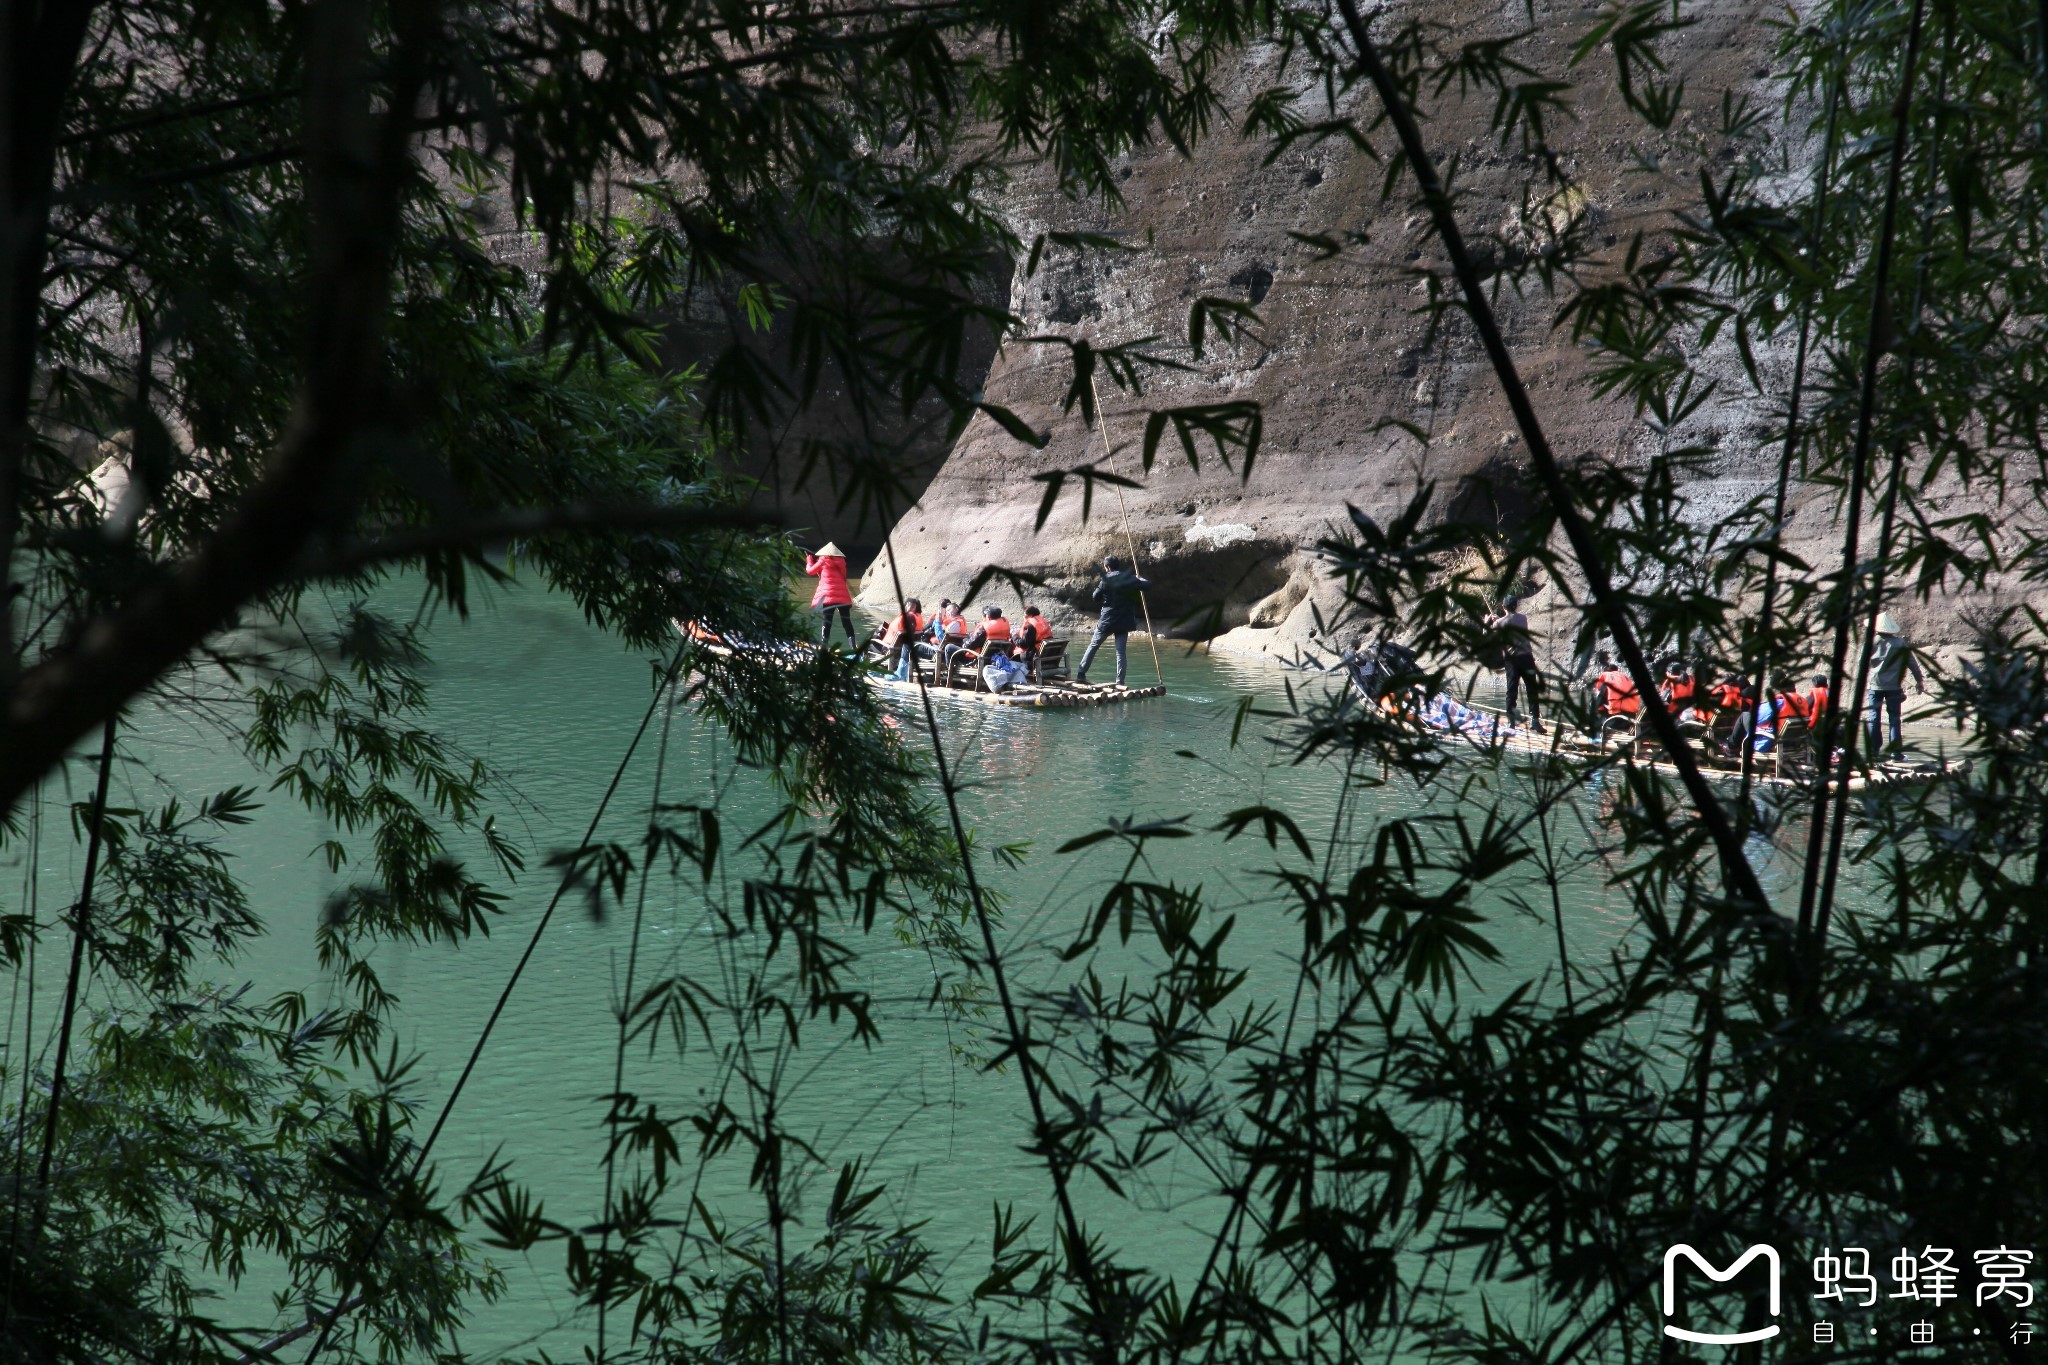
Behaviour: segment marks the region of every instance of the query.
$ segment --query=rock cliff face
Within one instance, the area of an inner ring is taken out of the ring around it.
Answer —
[[[1530,504],[1525,460],[1504,400],[1468,326],[1457,320],[1431,339],[1415,267],[1436,264],[1441,249],[1401,196],[1382,204],[1383,164],[1335,139],[1267,162],[1268,143],[1221,137],[1187,160],[1164,148],[1131,157],[1122,171],[1122,209],[1071,205],[1046,182],[1023,179],[1012,194],[1013,225],[1025,241],[1048,229],[1118,234],[1128,251],[1050,251],[1034,276],[1014,275],[1010,299],[1028,334],[1054,333],[1106,343],[1148,335],[1185,340],[1189,306],[1205,294],[1249,302],[1262,320],[1254,335],[1196,357],[1186,345],[1165,352],[1192,369],[1157,374],[1141,401],[1103,384],[1113,472],[1136,478],[1143,409],[1185,403],[1256,399],[1264,411],[1264,447],[1247,477],[1204,452],[1192,467],[1168,436],[1155,468],[1122,497],[1097,487],[1088,517],[1072,485],[1041,531],[1033,527],[1044,485],[1030,476],[1102,458],[1101,437],[1059,406],[1070,372],[1063,350],[1012,342],[996,355],[986,390],[1052,438],[1035,451],[980,417],[967,428],[917,506],[894,527],[893,544],[905,591],[925,598],[958,593],[987,564],[1042,576],[1041,603],[1056,614],[1083,615],[1095,561],[1131,546],[1156,586],[1151,605],[1159,630],[1278,651],[1307,638],[1335,597],[1304,552],[1350,503],[1377,517],[1396,513],[1428,482],[1437,513],[1492,524],[1513,520]],[[1572,119],[1550,125],[1579,191],[1570,203],[1531,210],[1523,199],[1533,166],[1487,134],[1491,103],[1429,102],[1424,137],[1460,162],[1461,219],[1484,253],[1541,235],[1544,213],[1584,213],[1598,241],[1612,246],[1694,182],[1691,168],[1717,154],[1714,137],[1682,119],[1668,136],[1648,136],[1608,83],[1612,60],[1581,65]],[[1626,411],[1598,403],[1573,382],[1581,360],[1553,325],[1555,301],[1504,290],[1496,305],[1554,445],[1562,453],[1630,459],[1653,439]],[[1771,103],[1765,5],[1738,2],[1710,9],[1668,49],[1695,107],[1716,107],[1723,89]],[[1702,516],[1739,505],[1773,478],[1776,452],[1759,449],[1736,411],[1708,419],[1701,437],[1720,451]],[[1538,36],[1521,53],[1538,70],[1563,72],[1596,7],[1538,9]],[[1505,33],[1522,22],[1522,11],[1457,3],[1430,18]],[[1252,50],[1235,73],[1234,107],[1275,80],[1274,54]],[[1289,235],[1365,233],[1367,245],[1324,260]],[[863,602],[878,608],[894,599],[886,557],[865,575]]]

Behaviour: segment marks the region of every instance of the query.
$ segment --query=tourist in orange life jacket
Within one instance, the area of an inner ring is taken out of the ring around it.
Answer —
[[[1052,627],[1036,605],[1027,604],[1024,608],[1024,616],[1017,635],[1020,655],[1028,665],[1034,665],[1039,649],[1052,638]]]
[[[1808,693],[1808,725],[1817,732],[1829,703],[1830,693],[1825,675],[1816,674],[1811,677]]]
[[[947,648],[964,640],[967,633],[967,623],[951,599],[943,599],[927,624],[930,643],[919,643],[916,648],[920,657],[940,660]]]
[[[1595,679],[1595,694],[1598,712],[1603,716],[1634,715],[1641,710],[1641,699],[1634,679],[1626,670],[1616,666],[1609,654],[1602,652],[1596,657],[1601,669]]]
[[[1773,699],[1782,737],[1782,721],[1787,718],[1796,718],[1804,724],[1811,724],[1810,699],[1800,691],[1800,681],[1796,675],[1788,671],[1778,674]]]
[[[1760,718],[1764,713],[1764,708],[1760,706],[1756,688],[1743,681],[1735,708],[1738,712],[1736,723],[1728,739],[1722,746],[1724,754],[1732,756],[1740,753],[1743,745],[1756,737]]]
[[[858,648],[851,613],[851,597],[848,580],[846,558],[835,544],[828,543],[817,551],[806,555],[805,574],[820,579],[810,605],[820,611],[823,624],[820,643],[822,647],[830,641],[833,616],[838,613],[850,647]]]
[[[1599,677],[1613,667],[1612,655],[1605,651],[1596,651],[1592,675],[1583,682],[1589,708],[1596,716],[1604,714],[1605,696]]]
[[[1796,679],[1789,675],[1781,675],[1773,699],[1779,717],[1794,717],[1810,727],[1813,719],[1810,708],[1811,698],[1799,689]]]
[[[1666,660],[1659,688],[1660,695],[1675,718],[1686,718],[1686,713],[1697,705],[1699,689],[1696,680],[1680,656],[1672,655]]]
[[[1718,711],[1741,709],[1748,684],[1735,674],[1728,674],[1710,690],[1710,697],[1713,707]]]
[[[905,601],[903,611],[885,627],[882,644],[894,678],[899,681],[909,681],[915,637],[925,628],[925,619],[920,599],[910,598]]]
[[[993,647],[1006,653],[1014,638],[1011,623],[1003,616],[1001,607],[991,604],[983,608],[981,621],[977,630],[960,645],[949,649],[946,657],[969,652],[979,659]]]
[[[1418,661],[1413,651],[1398,642],[1384,641],[1376,645],[1368,637],[1360,637],[1352,648],[1343,653],[1339,665],[1347,674],[1356,695],[1364,702],[1391,713],[1403,711],[1402,693],[1416,691],[1413,680],[1418,670]]]

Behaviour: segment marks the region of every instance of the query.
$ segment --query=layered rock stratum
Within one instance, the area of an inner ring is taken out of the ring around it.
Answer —
[[[1077,412],[1061,409],[1071,373],[1063,348],[1012,340],[995,354],[986,394],[1050,436],[1037,450],[977,416],[890,538],[903,589],[932,603],[994,564],[1044,580],[1032,593],[1053,614],[1077,623],[1100,556],[1132,547],[1157,587],[1150,599],[1157,629],[1241,650],[1285,654],[1314,641],[1338,597],[1309,549],[1352,505],[1377,518],[1394,516],[1427,484],[1434,515],[1504,523],[1524,513],[1532,497],[1526,457],[1494,375],[1462,318],[1431,335],[1419,270],[1442,267],[1441,248],[1403,193],[1383,199],[1384,163],[1340,140],[1290,151],[1269,162],[1267,141],[1220,136],[1185,158],[1164,146],[1132,155],[1121,168],[1122,206],[1075,205],[1046,177],[1026,169],[1009,194],[1010,223],[1024,242],[1055,231],[1116,235],[1126,250],[1050,249],[1034,274],[1014,273],[1009,298],[1026,336],[1056,334],[1105,344],[1149,335],[1185,343],[1190,305],[1204,295],[1246,301],[1261,319],[1253,335],[1197,355],[1184,343],[1159,349],[1189,369],[1152,375],[1141,399],[1103,385],[1111,456]],[[1777,7],[1743,2],[1688,9],[1698,22],[1666,41],[1671,77],[1684,80],[1691,111],[1660,134],[1624,107],[1606,57],[1572,68],[1571,119],[1553,119],[1550,137],[1574,188],[1565,199],[1531,203],[1536,164],[1489,133],[1492,98],[1426,100],[1424,137],[1457,163],[1461,221],[1486,251],[1537,241],[1555,214],[1581,214],[1596,246],[1619,253],[1638,229],[1655,230],[1697,185],[1698,169],[1733,154],[1717,127],[1722,93],[1775,111],[1785,97],[1769,66]],[[1680,432],[1656,433],[1625,406],[1596,399],[1584,383],[1588,360],[1556,324],[1561,296],[1501,288],[1495,305],[1553,445],[1562,455],[1638,462],[1675,439],[1713,452],[1685,489],[1694,518],[1717,522],[1772,488],[1779,456],[1760,420],[1789,384],[1787,355],[1761,357],[1777,392],[1732,384]],[[1176,404],[1254,399],[1264,412],[1264,444],[1249,474],[1213,457],[1190,465],[1169,437],[1154,469],[1140,477],[1137,453],[1144,411]],[[1574,46],[1602,11],[1592,6],[1541,6],[1518,56],[1541,72],[1566,72]],[[1035,523],[1045,473],[1094,461],[1143,485],[1117,496],[1098,488],[1088,517],[1070,489],[1041,529]],[[1840,551],[1829,489],[1795,487],[1787,544],[1817,562]],[[1521,28],[1524,10],[1458,4],[1430,16],[1460,27],[1459,39]],[[1229,94],[1236,109],[1280,77],[1271,50],[1244,53]],[[1546,589],[1530,604],[1539,632],[1564,647],[1577,620],[1564,593]],[[863,604],[892,609],[895,578],[884,555],[864,575]],[[1364,233],[1366,245],[1327,258],[1290,235]],[[1953,622],[1906,609],[1923,640],[1951,633]],[[1777,148],[1789,175],[1803,174],[1798,148]],[[1015,594],[999,578],[983,594],[1004,603]],[[1359,94],[1343,110],[1368,119]]]

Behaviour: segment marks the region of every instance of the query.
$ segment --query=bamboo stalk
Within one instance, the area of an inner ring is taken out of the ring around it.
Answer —
[[[1813,305],[1810,300],[1802,311],[1782,449],[1773,504],[1771,542],[1774,547],[1781,544],[1791,469],[1798,450],[1806,372],[1811,338]],[[1817,244],[1825,224],[1835,153],[1837,119],[1846,73],[1838,73],[1832,86],[1827,109],[1822,160],[1816,176],[1816,198],[1808,229],[1808,240]],[[1765,578],[1759,621],[1754,632],[1756,669],[1754,674],[1760,702],[1774,667],[1772,645],[1779,561],[1774,554],[1766,559]],[[1743,789],[1739,807],[1743,821],[1749,821],[1753,743],[1745,742],[1743,755]]]
[[[1736,896],[1766,911],[1770,904],[1724,806],[1709,787],[1669,708],[1664,705],[1642,648],[1600,556],[1599,547],[1575,500],[1504,340],[1456,218],[1453,204],[1434,168],[1411,109],[1381,59],[1354,0],[1339,0],[1339,6],[1363,69],[1387,113],[1460,284],[1467,310],[1529,451],[1540,482],[1584,575],[1596,613],[1605,621],[1641,695],[1652,730],[1669,755],[1688,796],[1721,857],[1730,889]]]
[[[1906,151],[1911,127],[1912,99],[1918,67],[1925,2],[1916,0],[1911,13],[1901,90],[1893,106],[1893,124],[1879,234],[1870,273],[1875,285],[1864,342],[1854,438],[1851,444],[1848,503],[1843,543],[1839,609],[1829,671],[1830,701],[1818,747],[1824,764],[1834,752],[1838,731],[1843,736],[1837,778],[1845,784],[1855,755],[1855,727],[1841,728],[1845,706],[1857,706],[1863,698],[1843,696],[1851,629],[1862,603],[1856,580],[1863,508],[1873,440],[1879,360],[1890,339],[1889,277],[1891,273]],[[1829,789],[1825,783],[1816,786],[1797,922],[1802,952],[1810,941],[1823,873],[1823,852],[1828,840]],[[1870,627],[1865,625],[1864,665],[1868,660]],[[1862,684],[1864,668],[1859,667],[1858,691]]]
[[[47,1220],[51,1198],[49,1182],[61,1108],[65,1097],[67,1070],[94,898],[96,877],[106,840],[104,836],[111,770],[115,754],[117,718],[110,716],[104,724],[84,872],[80,893],[73,912],[73,940],[67,975],[50,1091],[37,1169],[34,1235],[40,1236]]]

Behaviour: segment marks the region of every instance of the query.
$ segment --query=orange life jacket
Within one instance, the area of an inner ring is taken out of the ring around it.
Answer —
[[[1809,700],[1795,691],[1775,693],[1773,698],[1779,715],[1794,717],[1811,726],[1812,721]]]
[[[1692,675],[1688,674],[1676,679],[1667,677],[1660,690],[1663,697],[1671,709],[1675,712],[1693,701],[1697,688],[1696,681]]]
[[[1829,689],[1823,685],[1815,685],[1811,690],[1808,700],[1808,725],[1816,727],[1827,708],[1829,700]]]
[[[1639,712],[1642,702],[1633,679],[1625,670],[1612,669],[1598,675],[1597,681],[1604,691],[1604,709],[1609,714],[1633,714]]]
[[[1725,683],[1714,686],[1713,697],[1718,707],[1722,709],[1740,709],[1742,705],[1742,692],[1739,686]]]
[[[924,629],[927,619],[918,613],[906,611],[887,626],[882,643],[886,647],[894,647],[906,633],[916,635]]]
[[[1005,618],[998,617],[985,620],[980,628],[990,642],[1009,642],[1012,638],[1010,622]]]

